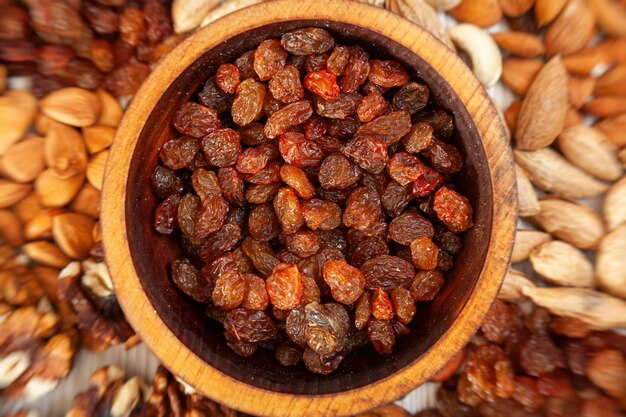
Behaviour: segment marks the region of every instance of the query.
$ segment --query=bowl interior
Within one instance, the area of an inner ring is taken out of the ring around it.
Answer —
[[[181,342],[209,365],[238,380],[266,390],[303,395],[330,394],[357,388],[387,377],[420,358],[450,328],[464,306],[480,275],[487,251],[492,224],[492,188],[485,151],[473,121],[450,86],[427,64],[407,48],[368,29],[353,25],[324,20],[297,20],[277,23],[256,28],[235,36],[206,52],[202,57],[184,71],[164,93],[151,114],[139,138],[129,171],[126,212],[128,240],[135,267],[144,290],[156,312]],[[226,346],[220,325],[205,317],[203,308],[185,296],[174,286],[169,277],[169,266],[182,253],[170,237],[157,234],[151,226],[154,209],[158,203],[150,184],[150,175],[157,163],[159,149],[163,143],[178,135],[170,126],[171,116],[178,107],[196,93],[204,81],[224,62],[231,62],[242,53],[253,48],[261,41],[300,27],[322,26],[333,33],[337,41],[344,44],[359,44],[373,56],[393,58],[401,62],[411,72],[430,86],[433,102],[454,114],[457,132],[453,141],[465,156],[465,166],[457,176],[458,189],[469,198],[474,208],[474,227],[463,235],[464,249],[457,255],[455,268],[447,274],[446,286],[433,303],[418,305],[418,312],[411,326],[411,335],[397,339],[392,355],[379,356],[370,345],[348,355],[335,373],[322,377],[308,372],[303,365],[285,368],[277,364],[272,352],[261,349],[251,358],[240,358]]]

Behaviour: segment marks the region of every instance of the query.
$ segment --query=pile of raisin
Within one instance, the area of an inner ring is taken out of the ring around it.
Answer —
[[[328,30],[306,27],[263,42],[234,61],[220,65],[192,100],[176,110],[171,123],[182,136],[167,141],[160,150],[160,163],[151,175],[154,191],[161,200],[155,212],[154,227],[159,233],[172,235],[186,251],[186,257],[175,261],[170,269],[175,286],[198,303],[206,304],[206,315],[223,324],[226,342],[239,356],[252,356],[259,347],[273,349],[280,364],[290,367],[302,361],[310,371],[326,375],[335,370],[348,353],[369,343],[380,353],[391,353],[396,337],[407,335],[416,311],[416,302],[431,302],[445,284],[445,273],[453,267],[455,254],[462,248],[460,234],[472,226],[472,206],[453,184],[454,175],[463,167],[464,157],[451,142],[454,132],[453,116],[433,105],[428,86],[414,80],[397,61],[372,59],[362,47],[337,45]]]
[[[552,316],[545,310],[530,303],[508,303],[498,300],[493,305],[482,324],[480,330],[470,343],[463,354],[464,360],[455,362],[461,368],[445,382],[438,393],[438,414],[447,417],[542,417],[596,417],[622,417],[626,396],[626,336],[610,331],[592,331],[585,323],[571,318]]]

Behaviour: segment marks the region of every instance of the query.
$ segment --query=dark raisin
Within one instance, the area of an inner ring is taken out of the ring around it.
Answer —
[[[271,340],[275,338],[277,330],[275,325],[267,313],[263,311],[248,310],[244,308],[237,308],[227,313],[224,322],[224,329],[234,338],[241,341],[251,343]]]
[[[413,240],[419,237],[425,237],[432,238],[434,234],[434,228],[431,222],[416,212],[407,212],[393,219],[389,225],[389,237],[395,241],[403,245],[410,245]]]
[[[394,95],[392,101],[394,108],[400,110],[405,110],[413,115],[425,108],[428,103],[430,92],[429,88],[425,85],[413,82],[403,85]]]
[[[285,65],[288,53],[281,45],[280,41],[272,39],[261,42],[254,54],[254,69],[262,82],[270,79],[275,75],[278,70],[282,69]]]
[[[375,348],[378,353],[391,353],[393,345],[395,344],[395,336],[391,322],[384,320],[371,319],[368,323],[367,328],[368,338]]]
[[[368,187],[359,187],[353,191],[348,198],[343,216],[343,223],[348,227],[359,229],[365,229],[371,227],[378,221],[382,213],[380,198],[377,192]]]
[[[288,104],[301,100],[304,96],[304,90],[300,78],[300,74],[297,68],[291,65],[287,65],[276,73],[269,82],[269,89],[273,97],[282,102]]]
[[[174,115],[173,119],[173,123],[177,130],[182,133],[193,137],[200,138],[220,128],[221,124],[217,114],[214,110],[196,103],[188,102],[180,107]]]
[[[281,39],[281,44],[286,50],[292,54],[301,56],[324,53],[330,50],[334,45],[334,40],[331,34],[326,30],[319,28],[309,27],[311,28],[303,28],[284,34]]]
[[[412,265],[408,262],[396,256],[384,255],[380,255],[365,262],[360,268],[366,279],[366,288],[373,290],[379,288],[388,291],[402,287],[406,288],[410,286],[415,276],[415,271]]]
[[[210,288],[200,275],[198,271],[188,259],[175,260],[172,266],[172,279],[178,288],[196,301],[202,303],[208,303],[211,299],[211,293]]]

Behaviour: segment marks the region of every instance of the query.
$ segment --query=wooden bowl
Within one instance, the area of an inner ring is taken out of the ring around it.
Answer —
[[[210,398],[245,412],[266,416],[336,416],[353,414],[402,397],[438,371],[471,338],[496,296],[508,264],[515,225],[516,199],[513,163],[502,123],[488,95],[464,63],[453,53],[420,27],[381,9],[342,0],[286,1],[278,0],[247,8],[224,18],[195,33],[166,57],[148,78],[127,111],[110,154],[104,189],[102,219],[106,257],[122,309],[141,338],[169,369]],[[150,225],[157,202],[148,179],[156,164],[159,147],[175,135],[169,124],[172,115],[222,63],[229,62],[262,41],[303,26],[325,27],[343,44],[360,44],[375,57],[394,57],[427,83],[437,104],[453,113],[458,131],[455,142],[467,160],[459,178],[463,193],[470,199],[475,211],[475,226],[463,236],[464,246],[441,294],[429,305],[420,305],[409,336],[399,339],[390,355],[380,356],[370,346],[348,355],[337,371],[327,376],[313,375],[302,366],[280,367],[271,353],[262,349],[249,359],[239,357],[226,346],[220,326],[205,317],[202,308],[175,288],[169,277],[169,266],[180,251],[169,237],[156,234]]]

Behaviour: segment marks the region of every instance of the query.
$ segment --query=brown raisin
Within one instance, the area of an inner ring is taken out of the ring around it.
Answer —
[[[327,70],[318,70],[320,71],[309,72],[304,78],[304,87],[308,90],[326,100],[334,101],[339,96],[340,92],[339,85],[338,87],[336,76]]]
[[[230,270],[226,270],[216,280],[212,295],[212,300],[215,305],[226,310],[231,310],[239,306],[245,297],[246,291],[246,282],[245,280],[238,271]]]
[[[387,214],[392,217],[396,217],[401,215],[408,205],[413,197],[412,192],[412,186],[410,185],[404,187],[394,181],[391,181],[384,190],[381,197],[382,206]]]
[[[285,245],[288,250],[301,258],[306,258],[315,255],[320,249],[320,236],[309,230],[301,230],[286,236],[285,239]]]
[[[200,168],[193,171],[192,176],[192,185],[194,190],[203,202],[208,196],[221,196],[222,193],[217,176],[214,172]]]
[[[346,65],[343,76],[340,82],[340,88],[345,93],[350,93],[354,92],[364,83],[368,76],[370,71],[369,56],[362,48],[356,46],[351,48],[350,49],[350,56]]]
[[[202,239],[206,238],[211,234],[216,232],[221,229],[229,209],[229,206],[225,199],[221,196],[213,195],[208,195],[202,202],[202,206],[200,210],[196,221],[195,232],[197,239]]]
[[[390,292],[391,298],[396,316],[400,322],[406,325],[410,323],[415,315],[416,311],[415,303],[411,294],[409,290],[405,288],[398,288]]]
[[[245,126],[253,122],[261,117],[266,96],[266,91],[265,86],[252,78],[249,78],[244,80],[238,85],[233,103],[232,104],[231,112],[233,120],[238,126]]]
[[[234,165],[242,151],[240,140],[240,136],[237,131],[230,129],[218,129],[205,136],[202,140],[202,148],[207,162],[211,165],[222,168]]]
[[[269,90],[274,98],[284,103],[289,104],[304,99],[304,90],[300,78],[300,74],[297,68],[291,65],[287,65],[276,73],[269,82]]]
[[[260,272],[262,276],[267,277],[271,274],[274,268],[279,262],[271,246],[266,242],[261,242],[249,237],[242,242],[242,249],[252,262],[255,268]]]
[[[237,88],[240,83],[240,75],[239,70],[236,65],[230,64],[221,64],[218,68],[215,76],[215,80],[219,88],[223,91],[228,94],[235,94]]]
[[[389,291],[397,288],[410,286],[415,276],[415,271],[412,265],[408,262],[398,257],[389,255],[380,255],[365,262],[360,268],[366,279],[366,288],[373,290],[377,288],[381,288],[385,291]]]
[[[186,194],[181,199],[177,209],[178,224],[185,237],[190,241],[195,244],[199,243],[196,234],[196,228],[197,218],[202,206],[200,198],[192,194]]]
[[[246,283],[246,293],[241,305],[243,307],[250,310],[265,310],[269,303],[269,297],[266,289],[264,280],[256,275],[249,273],[244,273],[242,276]]]
[[[372,173],[377,174],[384,170],[388,161],[387,146],[381,141],[377,139],[368,137],[356,137],[345,145],[342,151],[347,157],[356,163],[365,170]]]
[[[428,111],[423,111],[416,115],[416,121],[427,122],[433,127],[437,137],[444,139],[449,139],[452,135],[454,131],[454,122],[452,115],[443,110],[432,110]]]
[[[199,258],[204,262],[209,262],[226,252],[235,248],[241,237],[242,233],[241,229],[238,225],[230,223],[226,223],[220,230],[208,236],[200,248]]]
[[[315,55],[310,55],[306,57],[305,64],[304,68],[306,73],[310,73],[326,69],[326,67],[328,56],[327,54],[313,54]]]
[[[277,346],[275,352],[275,356],[278,362],[283,366],[294,366],[298,364],[302,358],[303,353],[302,349],[298,348],[292,344],[288,343],[282,343]]]
[[[275,159],[278,155],[278,151],[275,146],[268,144],[247,148],[237,157],[236,168],[240,173],[245,174],[253,175],[258,173],[265,168],[270,159]]]
[[[393,219],[389,225],[389,237],[395,241],[403,245],[410,245],[417,237],[425,237],[432,238],[434,234],[434,228],[431,222],[416,212],[407,212]]]
[[[200,138],[220,128],[221,124],[220,120],[216,112],[209,108],[193,102],[187,102],[180,107],[173,116],[173,123],[176,129],[182,133],[196,138]]]
[[[153,189],[158,197],[163,199],[173,194],[180,194],[183,190],[183,181],[171,170],[161,165],[157,165],[151,176],[151,182]]]
[[[200,148],[200,141],[196,138],[186,136],[184,137],[170,140],[163,145],[159,153],[159,157],[165,166],[173,170],[177,170],[189,165]]]
[[[372,315],[378,320],[388,320],[392,319],[394,315],[393,306],[391,301],[387,293],[380,288],[376,288],[373,293],[370,300],[371,310]]]
[[[427,148],[430,144],[433,138],[433,129],[431,125],[425,122],[416,122],[411,128],[408,134],[403,139],[403,144],[406,151],[410,153],[416,154]]]
[[[366,123],[371,121],[377,117],[383,114],[388,108],[388,104],[384,97],[379,92],[375,92],[367,95],[360,101],[356,111],[359,119],[361,122]]]
[[[392,101],[394,109],[407,111],[412,115],[417,113],[427,106],[430,95],[430,89],[425,85],[413,82],[403,85],[394,95]]]
[[[231,167],[221,168],[218,171],[218,180],[224,196],[228,202],[236,206],[244,206],[245,202],[244,187],[244,183],[242,178],[235,168]]]
[[[294,190],[298,197],[307,200],[312,198],[315,194],[315,188],[304,172],[299,168],[293,165],[285,164],[280,168],[280,174],[282,181]]]
[[[224,320],[224,329],[234,338],[241,341],[251,343],[266,341],[274,339],[277,332],[276,326],[269,315],[263,311],[248,310],[244,308],[238,308],[229,311]]]
[[[359,270],[342,260],[328,260],[323,267],[323,275],[325,282],[329,285],[332,297],[337,301],[346,304],[352,304],[360,297],[363,292],[365,284],[365,278]]]
[[[466,198],[450,188],[443,186],[435,194],[433,207],[438,217],[446,227],[455,233],[459,233],[469,229],[472,225],[473,210],[469,202]]]
[[[336,46],[333,50],[328,59],[327,64],[327,69],[337,77],[342,76],[347,65],[350,57],[350,48],[343,46]]]
[[[343,307],[334,303],[321,304],[317,303],[311,303],[305,306],[306,329],[305,334],[307,345],[317,353],[322,355],[326,355],[342,350],[345,344],[350,325],[349,320],[349,316]]]
[[[440,140],[434,137],[426,148],[421,151],[421,155],[425,158],[427,163],[433,167],[438,173],[449,175],[460,171],[463,165],[463,157],[454,145],[440,141]]]
[[[368,338],[379,354],[380,353],[391,353],[393,345],[395,344],[395,337],[393,327],[389,321],[383,320],[372,319],[368,322],[367,329]]]
[[[387,169],[390,177],[403,186],[405,186],[419,178],[424,174],[427,168],[418,158],[406,152],[398,152],[391,158],[387,165]]]
[[[375,84],[385,88],[397,87],[405,85],[409,81],[409,76],[405,69],[397,62],[390,60],[386,61],[376,60],[370,60],[369,80]]]
[[[359,187],[353,191],[348,198],[343,216],[343,223],[348,227],[359,229],[365,229],[374,225],[379,219],[382,213],[380,198],[377,192],[368,187]]]
[[[301,305],[294,308],[289,314],[286,320],[285,330],[289,339],[293,342],[300,346],[306,346],[306,336],[305,334],[307,326],[307,322],[305,312],[305,305]]]
[[[241,79],[244,80],[250,78],[256,78],[257,76],[254,67],[255,50],[251,50],[244,53],[235,60],[234,63],[239,70]]]
[[[316,199],[307,200],[302,202],[302,212],[307,225],[311,230],[331,230],[337,228],[341,223],[341,210],[339,206],[332,202]]]
[[[311,28],[303,28],[284,34],[281,39],[281,44],[289,53],[300,56],[319,54],[329,51],[334,45],[334,40],[331,34],[326,30],[319,28],[309,27]]]
[[[211,299],[211,293],[210,288],[206,282],[203,282],[203,279],[198,271],[188,259],[175,260],[172,266],[172,278],[177,287],[187,295],[196,301],[202,303],[208,303]]]
[[[370,302],[371,294],[366,290],[357,301],[355,305],[355,311],[354,315],[355,319],[355,328],[358,330],[362,330],[366,326],[369,321],[371,315],[371,311]]]
[[[315,97],[314,104],[315,102],[315,110],[318,115],[332,119],[344,119],[356,113],[361,96],[357,93],[351,93],[349,94],[341,93],[333,100],[329,100],[321,96]]]
[[[248,231],[253,238],[257,240],[266,242],[278,237],[281,231],[281,227],[272,205],[268,203],[266,203],[255,207],[251,210],[248,219]]]
[[[270,138],[274,138],[286,132],[290,127],[299,125],[307,121],[313,113],[313,109],[309,100],[302,100],[287,105],[273,113],[267,120],[264,130],[265,135]]]
[[[198,96],[202,104],[209,108],[213,109],[216,113],[220,114],[230,110],[233,103],[233,96],[225,93],[217,84],[215,77],[207,79],[204,85]]]
[[[303,361],[307,369],[312,372],[323,375],[328,375],[337,369],[345,356],[341,353],[333,353],[329,355],[318,355],[313,349],[305,348],[303,355]]]
[[[347,188],[353,185],[359,180],[361,173],[358,167],[349,161],[340,153],[334,153],[327,156],[323,161],[320,167],[319,176],[320,185],[324,188],[342,189]]]
[[[246,145],[251,146],[256,146],[265,144],[273,142],[264,135],[264,126],[260,123],[250,123],[249,124],[238,129],[241,136],[241,142]]]
[[[280,41],[271,39],[260,43],[254,54],[254,69],[262,82],[270,79],[281,69],[285,66],[288,53],[281,45]]]
[[[304,219],[300,203],[293,189],[286,187],[282,187],[279,191],[274,200],[274,209],[284,232],[288,234],[296,232],[304,223]]]
[[[412,261],[414,266],[418,269],[423,270],[431,270],[436,268],[438,264],[438,260],[439,248],[433,243],[431,239],[425,236],[421,236],[414,239],[410,244]]]
[[[275,266],[271,275],[267,278],[266,285],[270,301],[274,306],[283,310],[289,310],[297,306],[300,302],[302,298],[303,290],[301,275],[296,265],[279,263]]]
[[[286,162],[300,168],[308,166],[315,166],[319,165],[324,155],[322,150],[313,141],[307,140],[303,134],[295,132],[288,132],[281,135],[279,139],[279,149],[281,155]]]
[[[417,302],[422,301],[432,301],[442,288],[445,282],[442,272],[440,270],[434,269],[435,270],[419,271],[411,284],[410,290],[414,300]]]
[[[266,185],[264,184],[255,184],[250,186],[246,188],[245,195],[245,200],[250,203],[257,204],[263,204],[272,201],[275,196],[278,192],[280,188],[280,183],[275,182]]]
[[[430,167],[425,167],[424,171],[421,174],[413,183],[412,191],[414,196],[419,197],[424,197],[430,195],[437,187],[442,182],[443,178],[442,176]]]
[[[411,121],[410,114],[404,110],[400,110],[379,117],[369,122],[362,125],[355,134],[360,137],[365,137],[378,139],[388,146],[401,140],[404,136],[408,134],[411,128]]]

